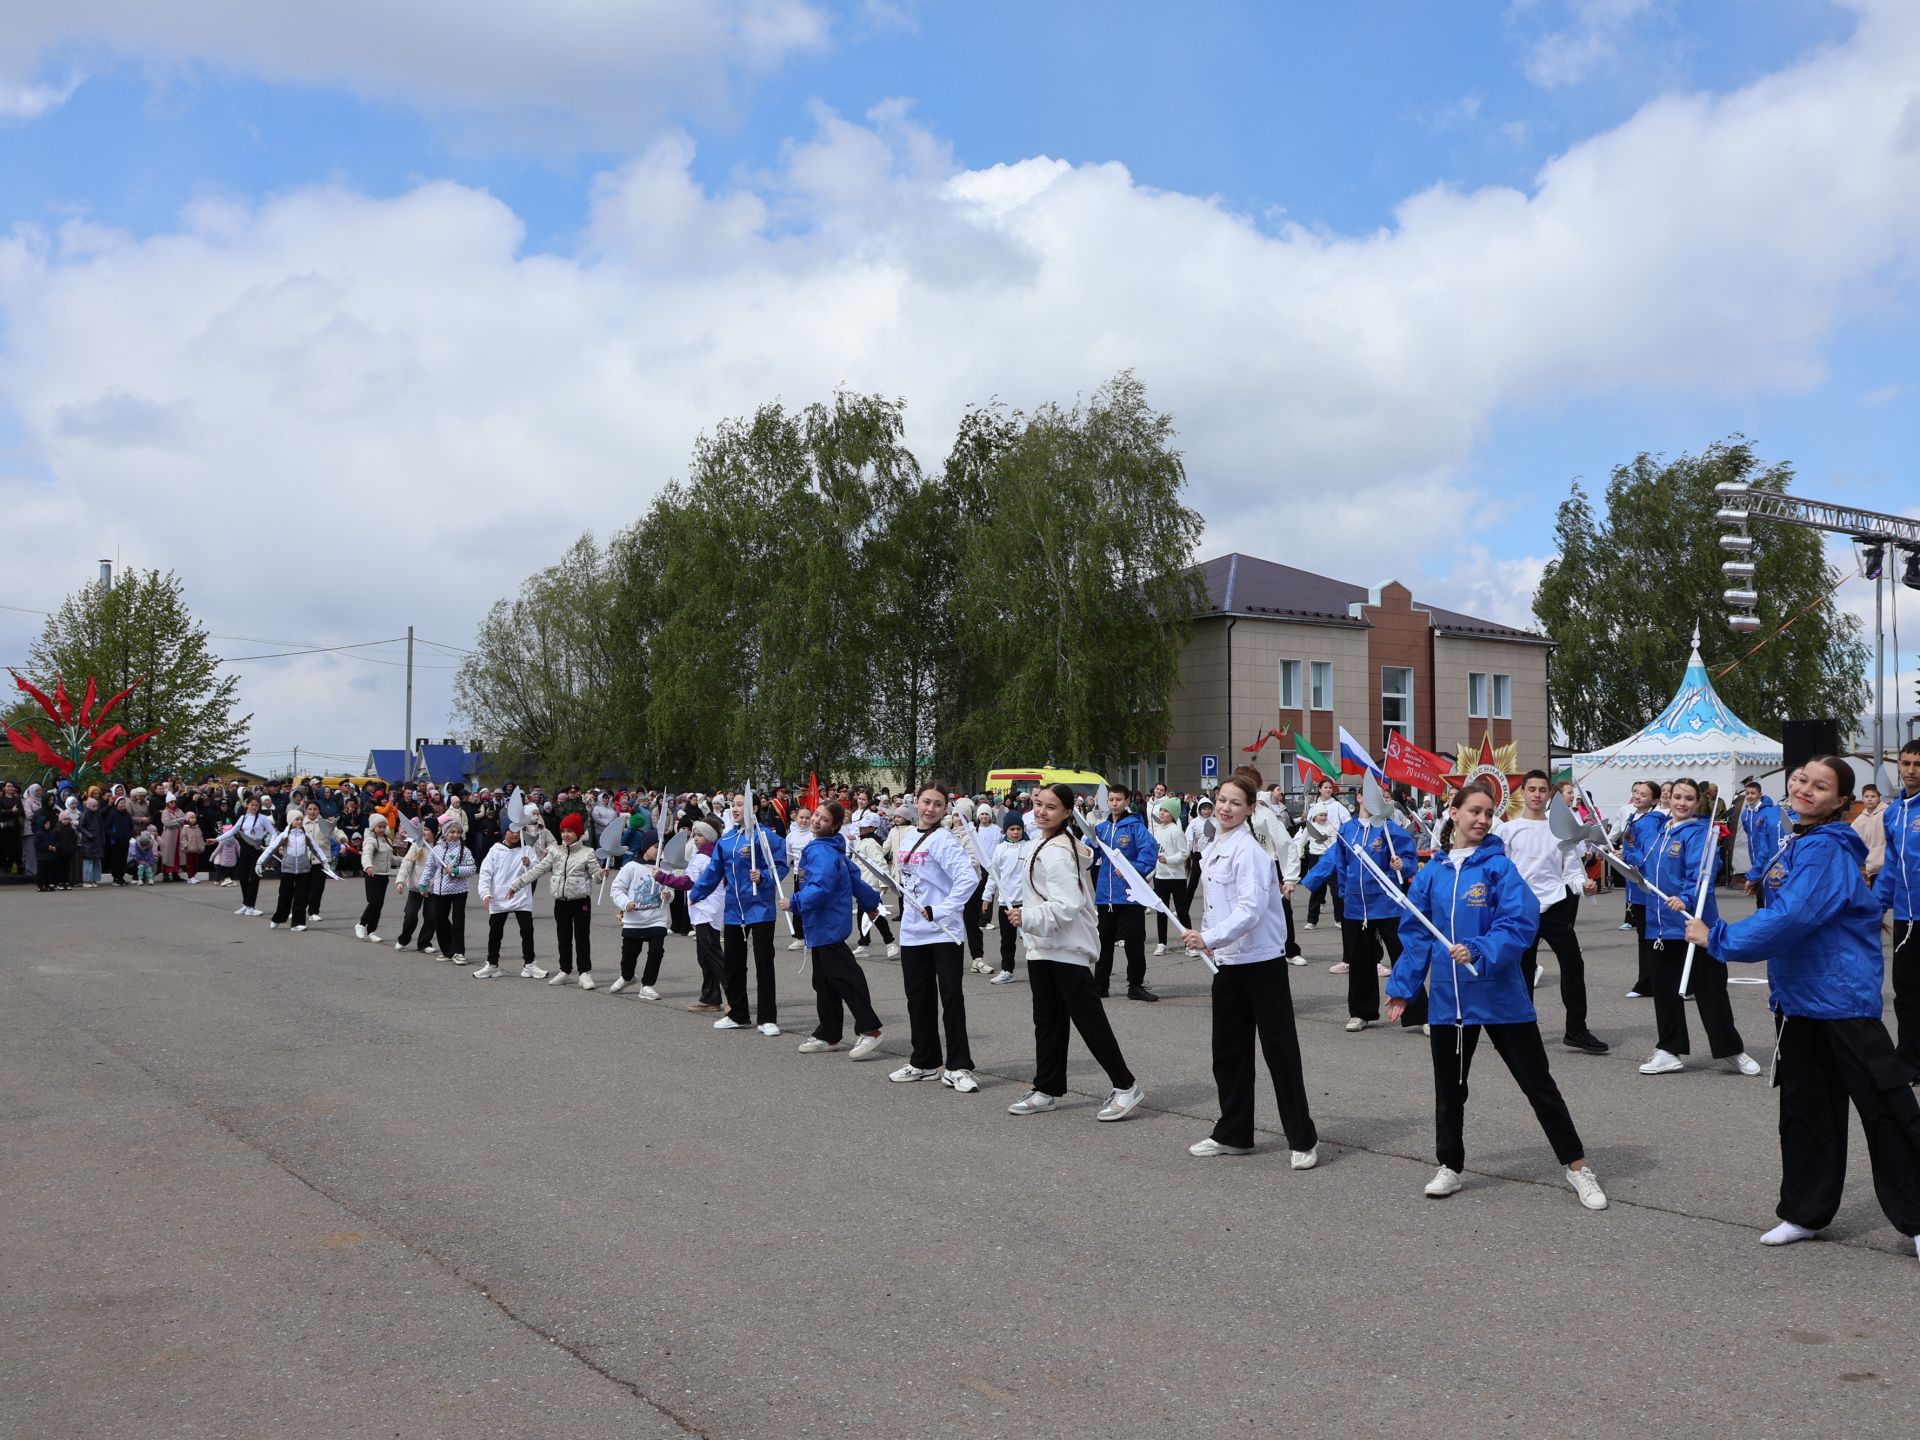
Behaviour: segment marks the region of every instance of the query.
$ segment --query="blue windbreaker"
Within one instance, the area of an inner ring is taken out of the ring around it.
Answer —
[[[1300,881],[1301,887],[1310,890],[1337,877],[1343,915],[1346,919],[1364,921],[1391,919],[1404,915],[1398,904],[1355,856],[1347,844],[1336,842]],[[1402,860],[1402,887],[1411,882],[1419,860],[1413,837],[1397,824],[1368,825],[1355,818],[1344,823],[1338,834],[1346,841],[1363,848],[1381,871],[1392,877],[1388,848]]]
[[[1410,1001],[1424,982],[1430,986],[1429,1016],[1433,1024],[1504,1024],[1537,1022],[1529,975],[1522,975],[1521,959],[1539,929],[1540,908],[1529,886],[1507,856],[1502,840],[1490,834],[1457,869],[1445,858],[1436,856],[1415,879],[1408,897],[1445,934],[1472,951],[1479,976],[1455,965],[1447,952],[1423,926],[1409,917],[1399,930],[1404,949],[1385,988],[1390,996]]]
[[[1652,857],[1657,839],[1668,818],[1653,809],[1627,823],[1620,847],[1623,858],[1643,874]],[[1647,906],[1653,898],[1641,887],[1630,882],[1627,886],[1627,904]]]
[[[800,915],[809,949],[844,942],[852,931],[852,906],[856,901],[863,912],[871,913],[880,909],[881,897],[866,883],[847,854],[844,837],[837,833],[824,837],[815,836],[799,855],[799,871],[792,900],[794,910]]]
[[[1883,959],[1881,940],[1882,908],[1869,892],[1862,876],[1866,844],[1843,820],[1819,825],[1791,840],[1765,873],[1766,906],[1741,922],[1713,924],[1708,949],[1721,962],[1767,963],[1772,1009],[1784,1015],[1826,1019],[1877,1018],[1882,1015]]]
[[[1885,849],[1883,867],[1876,881],[1873,893],[1883,909],[1891,909],[1895,921],[1910,922],[1920,918],[1920,850],[1920,794],[1895,800],[1884,808]]]
[[[1117,821],[1110,819],[1096,825],[1096,836],[1125,857],[1140,874],[1150,882],[1159,857],[1158,846],[1144,820],[1130,812]],[[1115,869],[1095,846],[1095,904],[1135,904]]]
[[[751,925],[770,921],[775,917],[778,880],[787,870],[785,839],[769,827],[759,826],[754,833],[765,837],[773,857],[770,865],[757,842],[753,847],[754,855],[747,854],[747,833],[743,827],[732,829],[717,842],[709,864],[689,893],[689,903],[707,898],[724,878],[726,885],[723,921],[724,925]],[[762,872],[757,891],[750,877],[756,867]]]
[[[1713,824],[1701,815],[1685,821],[1667,823],[1654,838],[1648,865],[1641,866],[1643,875],[1659,890],[1683,903],[1687,911],[1677,912],[1649,896],[1645,934],[1650,939],[1669,941],[1684,938],[1687,920],[1697,895],[1703,863],[1710,868],[1718,865],[1718,838]],[[1710,926],[1718,920],[1717,901],[1712,883],[1708,884],[1702,917]]]
[[[1781,843],[1781,810],[1772,797],[1763,796],[1757,806],[1743,806],[1741,813],[1741,827],[1748,844],[1750,864],[1746,879],[1758,884]]]

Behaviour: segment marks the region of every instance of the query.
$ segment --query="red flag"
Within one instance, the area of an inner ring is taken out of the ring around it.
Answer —
[[[1323,780],[1331,778],[1317,765],[1296,752],[1295,762],[1297,779],[1303,787],[1314,788]]]
[[[64,685],[64,678],[57,676],[57,684],[54,700],[58,710],[58,721],[63,726],[71,722],[73,715],[72,704]]]
[[[803,802],[809,810],[817,810],[820,803],[820,791],[816,773],[810,771],[809,784],[803,798]]]
[[[111,774],[120,762],[133,750],[159,733],[157,729],[151,730],[124,743],[108,755],[102,762],[100,767],[103,774]]]
[[[59,712],[53,700],[23,677],[14,671],[15,684],[19,690],[32,696],[38,703],[50,721],[57,725],[62,723]]]
[[[1408,741],[1398,731],[1389,733],[1382,769],[1389,779],[1435,795],[1444,795],[1447,789],[1445,777],[1453,767],[1453,763]]]
[[[97,692],[96,683],[93,677],[89,677],[79,713],[80,719],[83,725],[89,725],[93,723],[91,713],[92,708],[97,698]]]
[[[1257,737],[1252,744],[1243,747],[1243,753],[1257,755],[1269,740],[1281,740],[1284,744],[1284,738],[1278,730],[1270,729]]]
[[[7,726],[5,733],[6,738],[13,748],[35,758],[64,776],[71,776],[75,767],[73,761],[55,752],[44,738],[30,728],[23,734]]]

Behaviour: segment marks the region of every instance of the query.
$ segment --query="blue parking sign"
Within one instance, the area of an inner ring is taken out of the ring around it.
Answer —
[[[1203,779],[1217,778],[1218,772],[1218,756],[1214,754],[1204,754],[1201,758],[1201,775]]]

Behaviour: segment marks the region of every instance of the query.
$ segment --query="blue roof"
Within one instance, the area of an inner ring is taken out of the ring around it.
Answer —
[[[1734,715],[1718,695],[1696,648],[1677,693],[1665,709],[1640,735],[1641,739],[1691,740],[1707,736],[1724,736],[1736,741],[1759,741],[1771,743],[1767,737]]]
[[[466,781],[479,767],[480,755],[457,745],[423,745],[420,750],[420,763],[430,781],[436,784],[443,784]]]
[[[401,749],[376,749],[369,752],[368,772],[391,784],[399,783],[404,779],[407,752]]]

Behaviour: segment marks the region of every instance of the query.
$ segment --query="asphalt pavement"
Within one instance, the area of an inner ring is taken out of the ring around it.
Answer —
[[[1652,1003],[1623,999],[1635,968],[1616,894],[1583,906],[1593,1028],[1615,1048],[1604,1058],[1564,1051],[1553,963],[1539,996],[1552,1063],[1613,1206],[1584,1212],[1490,1046],[1475,1058],[1465,1191],[1439,1203],[1420,1194],[1433,1169],[1430,1061],[1418,1031],[1349,1032],[1333,927],[1303,936],[1312,963],[1291,973],[1322,1164],[1292,1172],[1262,1072],[1260,1152],[1250,1158],[1190,1159],[1215,1117],[1205,970],[1179,955],[1149,961],[1160,1005],[1109,1001],[1116,1032],[1149,1097],[1129,1122],[1095,1123],[1106,1082],[1075,1042],[1069,1099],[1048,1116],[1009,1117],[1033,1065],[1029,990],[969,977],[966,995],[981,1093],[887,1083],[907,1044],[899,966],[868,959],[888,1055],[876,1064],[795,1052],[813,1022],[801,955],[779,951],[783,1036],[719,1032],[684,1008],[697,988],[691,941],[670,939],[659,1002],[501,978],[353,941],[345,884],[323,924],[299,936],[232,915],[238,892],[205,884],[45,895],[9,884],[0,897],[0,1437],[607,1436],[1244,1436],[1302,1429],[1321,1435],[1908,1435],[1920,1414],[1920,1262],[1876,1208],[1856,1124],[1847,1200],[1826,1240],[1768,1250],[1778,1172],[1774,1095],[1704,1059],[1679,1076],[1640,1077],[1653,1037]],[[1772,1054],[1764,985],[1739,985],[1733,1003],[1750,1051]],[[617,973],[615,916],[600,913],[595,976]],[[553,965],[552,923],[540,918],[539,959]]]

